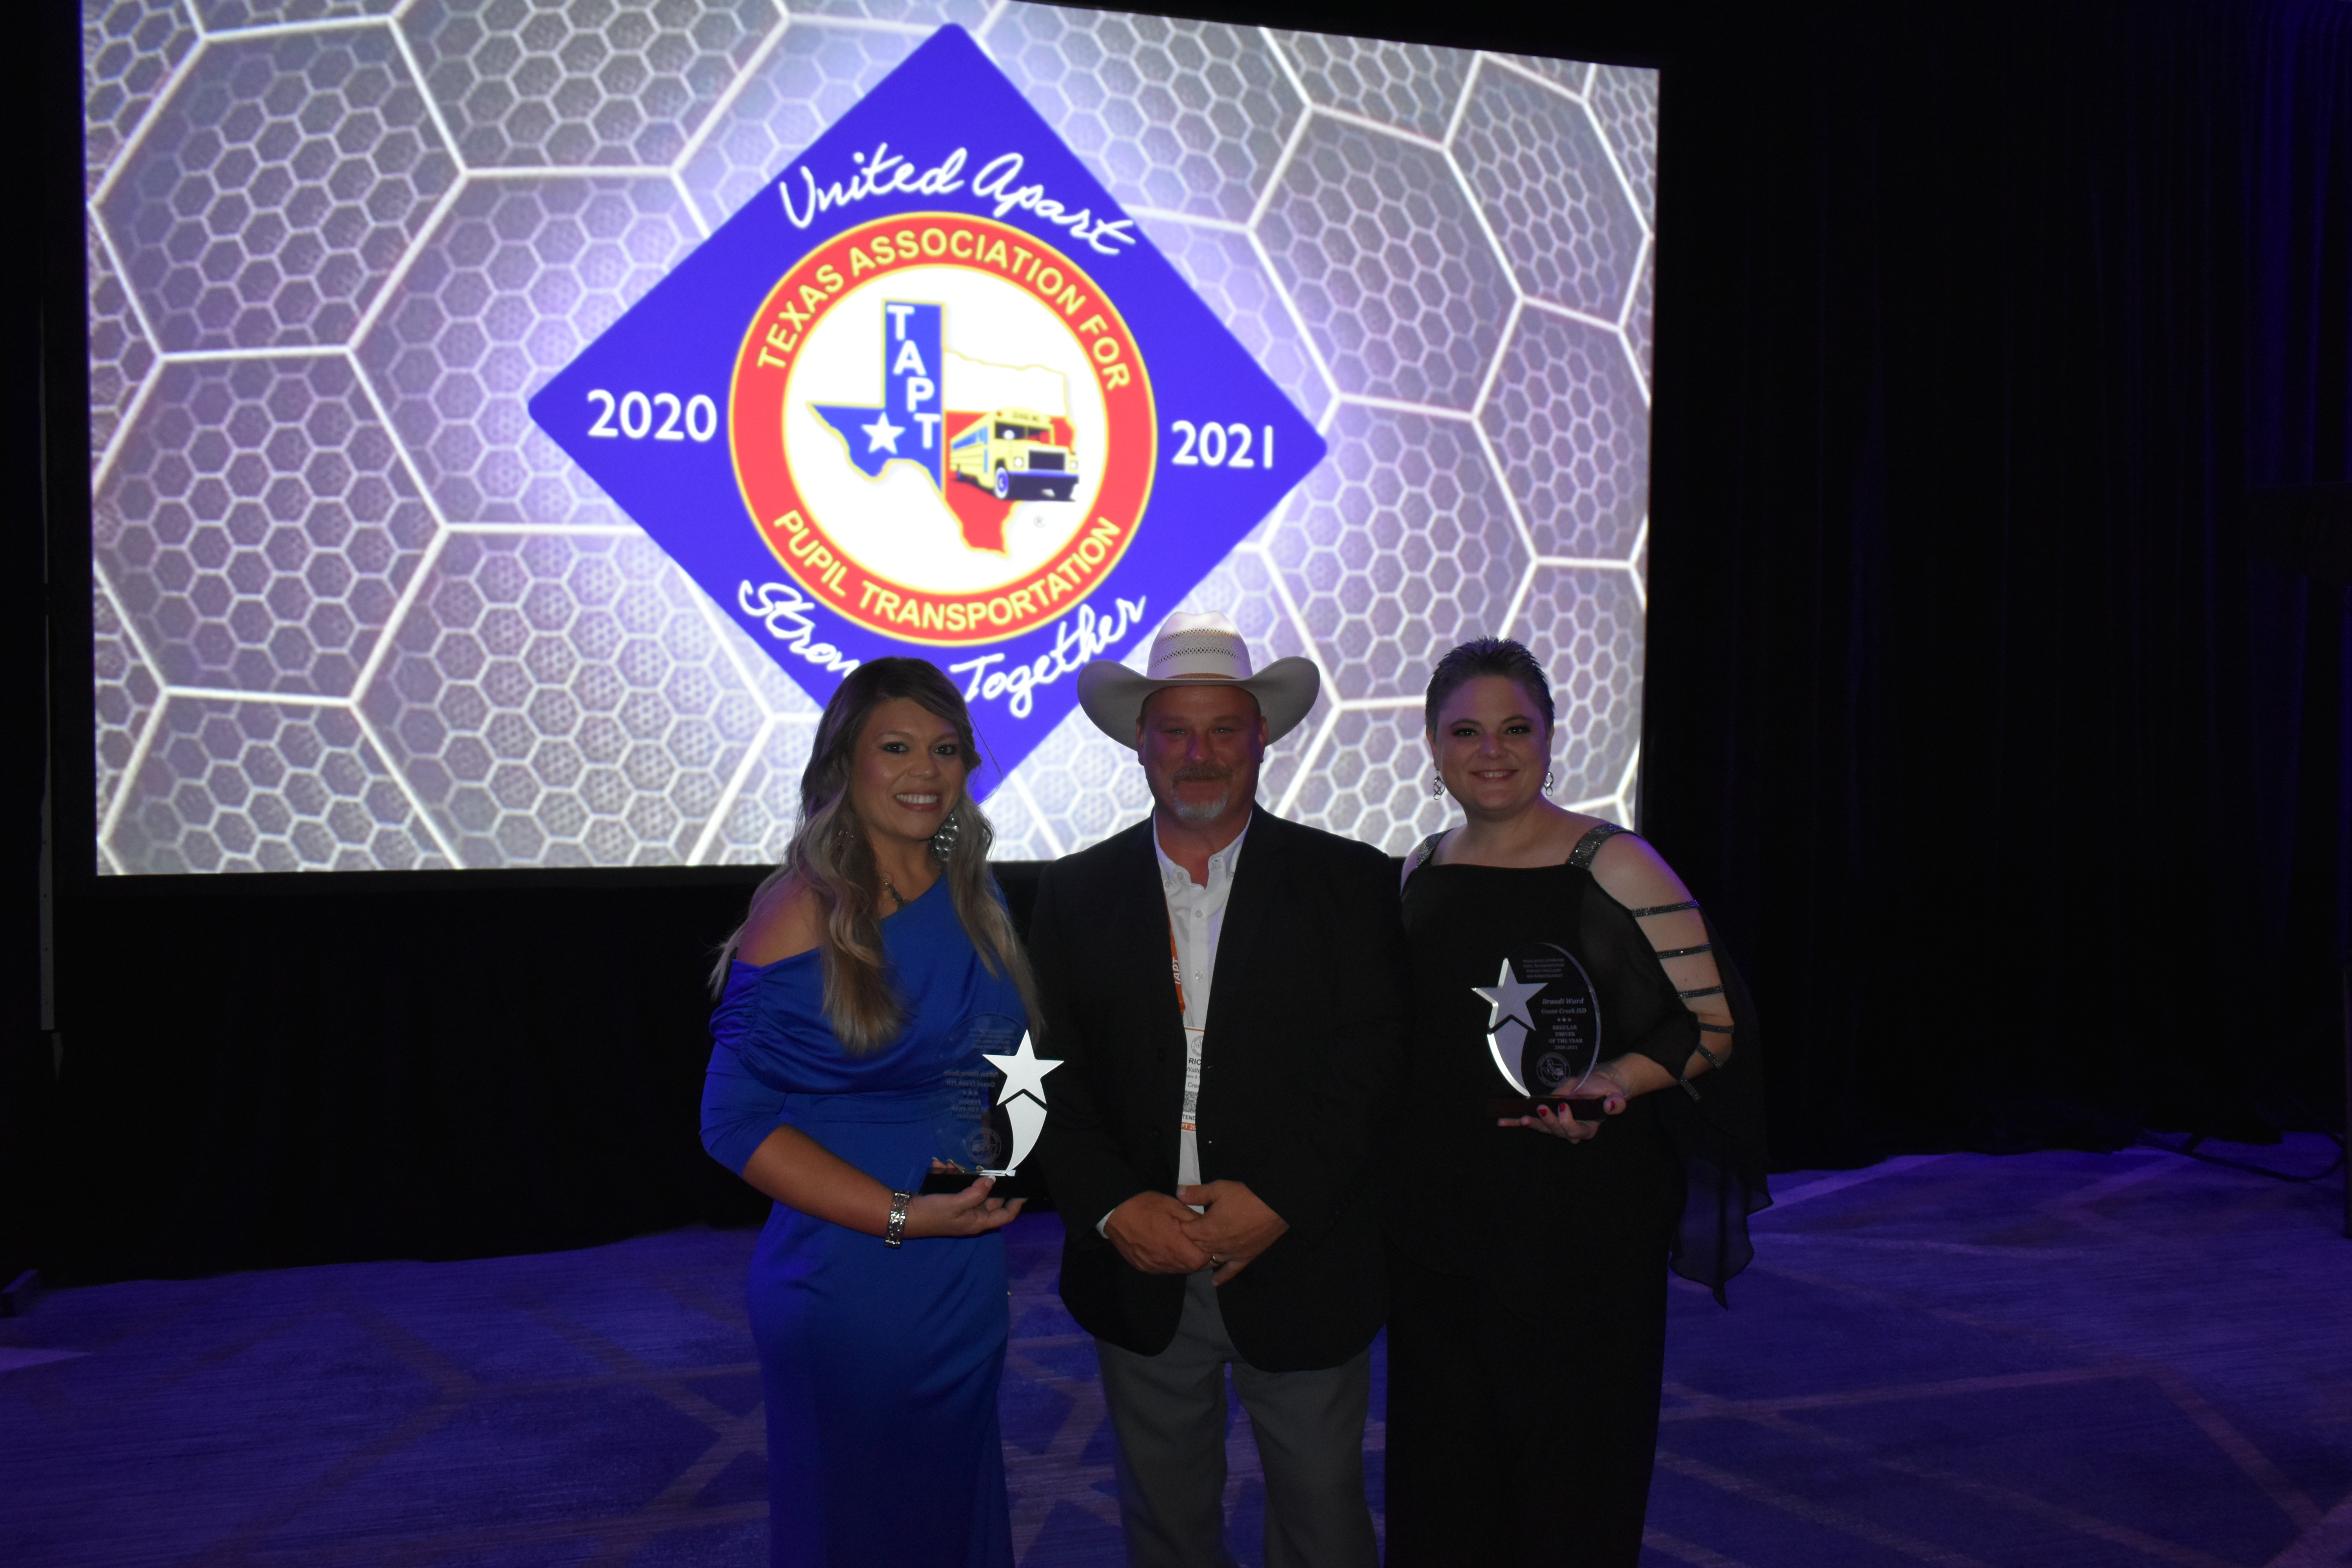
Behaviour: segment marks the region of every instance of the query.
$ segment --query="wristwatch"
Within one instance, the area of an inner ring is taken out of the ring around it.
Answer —
[[[887,1247],[895,1248],[902,1246],[908,1217],[908,1209],[913,1196],[911,1193],[894,1190],[891,1194],[892,1205],[884,1238]]]

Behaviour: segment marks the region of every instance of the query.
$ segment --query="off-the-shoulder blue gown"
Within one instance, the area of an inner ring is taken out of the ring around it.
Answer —
[[[908,1239],[900,1248],[778,1204],[756,1247],[749,1280],[750,1313],[764,1377],[769,1451],[772,1563],[792,1568],[1012,1568],[1010,1528],[996,1403],[1009,1329],[1006,1262],[1002,1237]],[[940,1142],[935,1127],[950,1069],[969,1067],[961,1030],[978,1014],[1024,1017],[1017,988],[985,967],[957,917],[944,879],[880,924],[891,978],[908,1013],[904,1035],[880,1052],[855,1058],[844,1050],[824,1016],[822,959],[813,952],[760,967],[736,961],[711,1022],[715,1039],[702,1111],[705,1147],[737,1173],[774,1128],[790,1125],[893,1190],[916,1190]]]

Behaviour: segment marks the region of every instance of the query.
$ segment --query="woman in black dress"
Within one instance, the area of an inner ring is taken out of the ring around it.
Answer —
[[[1518,643],[1482,638],[1448,653],[1430,683],[1424,718],[1440,787],[1463,806],[1465,824],[1423,842],[1406,860],[1403,904],[1415,1001],[1406,1094],[1391,1148],[1411,1176],[1393,1211],[1386,1469],[1388,1564],[1627,1563],[1638,1562],[1658,1425],[1669,1267],[1716,1289],[1748,1260],[1746,1217],[1764,1205],[1759,1044],[1745,992],[1698,907],[1671,868],[1640,837],[1545,800],[1554,708],[1543,669]],[[1521,1047],[1529,1028],[1593,1047],[1590,1077],[1558,1076],[1575,1050],[1544,1058]],[[1583,1110],[1498,1116],[1512,1099],[1574,1093]],[[1592,1007],[1573,1001],[1589,981]]]

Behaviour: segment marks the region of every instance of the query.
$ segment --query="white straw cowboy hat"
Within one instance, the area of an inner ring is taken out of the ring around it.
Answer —
[[[1254,695],[1267,723],[1269,742],[1282,737],[1307,717],[1319,689],[1319,672],[1313,661],[1302,657],[1283,658],[1255,674],[1239,629],[1224,616],[1214,613],[1171,614],[1152,641],[1146,672],[1139,674],[1115,659],[1093,659],[1079,671],[1076,687],[1079,702],[1093,722],[1114,740],[1133,749],[1143,702],[1153,691],[1177,685],[1234,685]]]

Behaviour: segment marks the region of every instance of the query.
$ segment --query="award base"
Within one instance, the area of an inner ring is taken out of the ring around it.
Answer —
[[[1042,1195],[1042,1186],[1033,1174],[1026,1176],[1018,1169],[1007,1171],[932,1171],[927,1174],[919,1190],[923,1194],[963,1193],[981,1174],[992,1175],[995,1179],[989,1196],[1001,1199],[1031,1198]]]
[[[1499,1120],[1535,1116],[1538,1107],[1549,1107],[1555,1115],[1569,1114],[1582,1121],[1599,1122],[1606,1119],[1604,1098],[1506,1098],[1491,1099],[1487,1103],[1488,1113]]]

